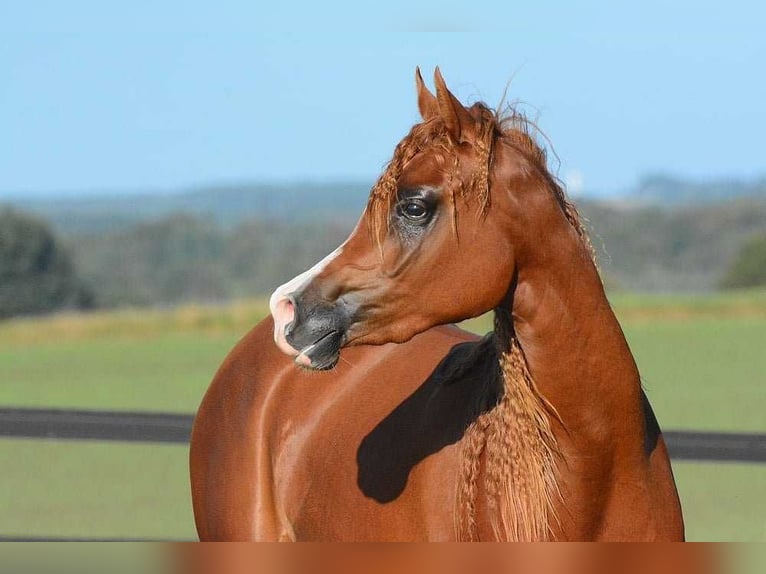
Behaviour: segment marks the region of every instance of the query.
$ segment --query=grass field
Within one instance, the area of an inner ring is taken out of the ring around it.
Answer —
[[[193,412],[225,352],[267,311],[261,301],[218,307],[192,307],[160,311],[129,311],[0,322],[0,405]],[[185,538],[194,537],[188,490],[185,447],[1,439],[0,444],[0,535],[111,536]],[[763,292],[679,299],[674,297],[618,296],[613,301],[642,373],[647,391],[664,428],[766,431],[764,408],[766,377],[766,296]],[[766,540],[766,465],[701,464],[677,463],[675,467],[690,539]],[[483,332],[490,326],[486,318],[469,322],[468,327]]]

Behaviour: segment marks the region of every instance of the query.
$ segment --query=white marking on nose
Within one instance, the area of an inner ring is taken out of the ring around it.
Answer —
[[[320,273],[337,257],[342,253],[344,243],[308,270],[300,274],[276,289],[271,296],[269,301],[270,311],[274,321],[274,340],[278,347],[287,354],[294,357],[302,356],[300,351],[293,348],[286,340],[285,331],[289,323],[293,321],[295,314],[295,309],[288,296],[305,287],[312,279]]]

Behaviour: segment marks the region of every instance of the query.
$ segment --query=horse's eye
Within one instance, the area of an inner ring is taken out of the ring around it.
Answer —
[[[426,216],[428,212],[426,204],[422,200],[414,199],[406,201],[408,202],[402,206],[402,214],[409,219],[414,220],[422,220]]]

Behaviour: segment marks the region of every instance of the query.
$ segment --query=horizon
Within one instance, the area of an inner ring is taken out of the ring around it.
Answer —
[[[65,5],[50,5],[41,19],[34,3],[10,6],[0,24],[5,44],[0,53],[0,66],[9,72],[0,92],[0,199],[82,195],[171,194],[226,182],[373,181],[417,117],[413,74],[418,64],[431,88],[433,68],[439,64],[449,87],[465,104],[480,98],[494,106],[510,83],[508,101],[520,100],[553,143],[549,166],[568,185],[573,195],[620,196],[636,187],[643,176],[657,173],[692,181],[733,180],[753,181],[766,176],[761,134],[766,133],[766,76],[755,73],[766,59],[766,37],[760,29],[766,5],[740,0],[704,10],[689,0],[669,5],[653,0],[639,6],[605,7],[593,0],[570,6],[554,2],[510,7],[493,0],[474,7],[492,11],[495,22],[523,23],[483,34],[476,22],[426,3],[417,7],[393,0],[376,15],[394,31],[362,33],[354,16],[329,4],[292,14],[287,6],[227,2],[213,6],[189,6],[176,1],[159,5],[103,6],[76,0]],[[410,30],[457,30],[461,32],[405,32],[395,26],[399,12],[411,15]],[[291,33],[274,33],[289,20]]]
[[[374,185],[376,178],[368,179],[360,178],[340,177],[323,179],[263,180],[206,182],[169,188],[133,188],[42,190],[24,194],[0,194],[0,206],[7,205],[53,201],[81,201],[96,200],[175,197],[191,194],[263,187],[293,189],[303,186],[309,188],[325,188],[329,186],[358,186],[366,192]],[[751,178],[729,177],[719,177],[704,179],[685,178],[671,173],[653,173],[641,174],[632,185],[624,189],[607,192],[585,189],[573,191],[565,185],[565,191],[570,198],[581,200],[621,200],[640,199],[647,180],[660,179],[683,185],[700,186],[733,185],[752,187],[763,186],[766,181],[766,172]],[[745,194],[732,194],[732,197],[760,197],[764,194],[759,189],[757,193]]]

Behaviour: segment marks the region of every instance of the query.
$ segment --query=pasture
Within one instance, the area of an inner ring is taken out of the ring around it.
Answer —
[[[82,316],[68,315],[0,322],[0,405],[7,406],[194,412],[215,370],[232,344],[268,311],[262,300],[217,307],[185,307],[171,310],[106,312]],[[192,538],[194,533],[189,496],[185,447],[164,445],[0,439],[0,459],[3,469],[0,484],[0,535]],[[612,299],[639,366],[647,393],[664,428],[766,432],[763,403],[766,369],[766,293],[751,292],[738,294],[685,297],[618,295]],[[766,465],[691,463],[674,463],[686,519],[688,538],[695,540],[766,540]],[[487,317],[467,322],[466,327],[482,333],[490,328]]]

